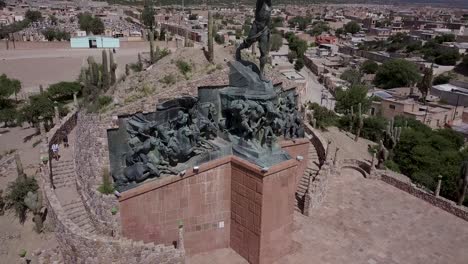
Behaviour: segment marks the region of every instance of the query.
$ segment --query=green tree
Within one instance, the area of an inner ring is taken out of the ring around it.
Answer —
[[[37,124],[41,115],[45,121],[51,122],[55,114],[54,109],[54,102],[47,97],[47,94],[41,94],[28,97],[30,102],[22,107],[21,111],[24,121],[26,121],[33,124]]]
[[[92,21],[91,27],[91,31],[94,35],[103,34],[105,29],[103,21],[98,17],[94,17]]]
[[[53,25],[57,25],[58,20],[57,17],[51,14],[50,16],[49,14],[49,19],[51,24]]]
[[[379,65],[375,62],[371,60],[367,60],[361,65],[360,70],[362,72],[368,74],[375,74],[377,71],[379,67]]]
[[[342,28],[337,28],[339,29],[335,30],[335,36],[340,37],[342,37],[340,36],[346,33],[344,29]]]
[[[78,82],[58,82],[60,83],[51,84],[47,90],[47,95],[51,100],[56,101],[60,101],[69,100],[73,98],[73,94],[75,93],[79,93],[80,92],[82,87],[81,86]]]
[[[311,22],[312,19],[310,17],[306,17],[298,16],[293,18],[288,21],[289,27],[293,28],[297,26],[299,30],[304,31]]]
[[[415,64],[409,61],[402,59],[393,59],[382,64],[379,68],[377,72],[374,80],[374,84],[379,87],[386,89],[394,88],[399,87],[409,87],[419,82],[421,77],[419,73],[418,68]]]
[[[279,34],[273,34],[270,39],[270,50],[273,51],[279,51],[283,44],[283,39],[281,35]]]
[[[294,67],[296,71],[300,71],[304,66],[304,62],[303,58],[298,58],[295,63]]]
[[[442,75],[437,75],[433,80],[433,85],[438,85],[445,84],[449,83],[452,78],[452,76],[448,74],[440,74]]]
[[[148,29],[153,30],[155,22],[155,14],[154,7],[152,1],[148,2],[149,1],[145,1],[145,5],[143,10],[141,14],[141,19],[143,23]]]
[[[361,84],[361,80],[362,76],[360,72],[354,69],[347,69],[341,74],[340,78],[343,80],[347,81],[351,86]]]
[[[450,66],[455,65],[456,65],[458,60],[460,59],[460,55],[458,51],[459,50],[449,49],[440,49],[437,53],[437,55],[435,59],[434,58],[434,62],[440,65]]]
[[[56,37],[56,33],[55,29],[51,28],[48,28],[44,30],[43,29],[42,33],[47,40],[49,41],[53,41]]]
[[[330,28],[327,23],[323,22],[324,21],[320,21],[318,22],[314,22],[312,29],[308,31],[308,35],[309,34],[312,36],[316,36],[320,35],[324,32],[326,32],[330,30]]]
[[[442,34],[444,35],[437,36],[435,37],[435,41],[440,44],[444,43],[445,42],[455,42],[456,40],[456,36],[453,34]]]
[[[317,128],[324,129],[328,127],[336,125],[338,121],[338,117],[333,111],[329,110],[325,107],[323,107],[316,103],[309,103],[307,107],[311,110],[314,110],[314,118],[316,121]]]
[[[0,106],[7,101],[10,96],[14,94],[15,96],[15,101],[17,101],[17,94],[20,92],[21,88],[21,83],[19,80],[11,78],[11,79],[6,76],[8,75],[3,74],[1,75],[0,76]]]
[[[368,111],[371,104],[371,100],[367,97],[368,90],[366,86],[360,85],[352,85],[351,87],[345,90],[338,88],[336,91],[336,100],[335,111],[339,113],[346,113],[350,111],[351,107],[356,111],[360,102],[362,107],[362,112],[365,113]]]
[[[40,11],[36,11],[28,10],[25,14],[25,18],[32,22],[36,22],[42,19],[42,15]]]
[[[91,31],[94,35],[101,34],[104,32],[104,25],[102,21],[99,17],[95,17],[91,14],[88,12],[84,12],[86,13],[82,13],[78,14],[78,22],[81,30],[86,31],[88,35]]]
[[[225,43],[224,38],[223,36],[219,34],[215,34],[215,35],[214,39],[217,44],[222,45]]]
[[[354,34],[360,31],[361,29],[360,25],[358,23],[354,21],[351,21],[344,25],[344,30],[348,33]]]

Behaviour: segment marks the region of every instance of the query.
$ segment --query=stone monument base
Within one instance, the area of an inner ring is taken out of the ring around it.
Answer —
[[[120,199],[120,212],[123,236],[138,241],[170,244],[178,242],[178,224],[184,224],[184,244],[187,254],[191,255],[216,249],[230,247],[251,263],[270,263],[290,253],[292,242],[291,235],[292,231],[295,193],[297,186],[297,175],[302,175],[306,159],[301,161],[291,159],[272,166],[266,171],[253,164],[234,155],[230,155],[201,164],[196,172],[192,168],[183,176],[170,176],[138,186],[123,193]],[[285,150],[291,154],[307,156],[307,152],[305,146],[309,143],[302,139],[295,142],[289,141]]]

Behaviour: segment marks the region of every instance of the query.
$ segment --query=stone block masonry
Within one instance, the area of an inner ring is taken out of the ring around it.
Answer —
[[[184,223],[184,241],[185,251],[190,255],[215,249],[231,247],[251,263],[271,263],[290,252],[292,242],[291,238],[296,184],[296,174],[301,161],[292,159],[273,166],[265,172],[251,163],[231,155],[200,165],[198,171],[188,170],[183,176],[175,175],[153,180],[122,193],[120,204],[122,235],[130,239],[163,244],[177,244],[178,223]]]
[[[141,186],[123,193],[120,203],[122,230],[122,235],[128,238],[150,242],[169,244],[177,244],[179,223],[184,224],[184,244],[187,254],[202,252],[220,248],[225,248],[229,246],[230,213],[230,204],[231,188],[229,159],[222,159],[210,164],[210,169],[201,171],[198,173],[183,177],[173,176],[149,182]]]

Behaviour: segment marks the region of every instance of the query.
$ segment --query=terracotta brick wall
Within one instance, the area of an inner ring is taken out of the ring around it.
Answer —
[[[187,254],[202,252],[218,248],[224,248],[229,247],[231,183],[230,178],[230,164],[219,162],[218,166],[207,171],[192,175],[182,179],[178,176],[172,176],[177,180],[168,184],[164,184],[151,190],[145,190],[153,183],[159,184],[159,180],[146,184],[140,188],[129,191],[136,191],[135,196],[125,200],[121,200],[121,219],[123,236],[131,239],[159,243],[170,244],[178,241],[178,230],[179,220],[183,220],[184,228],[184,242]]]
[[[260,264],[267,264],[271,263],[285,255],[289,254],[292,248],[292,239],[291,235],[293,227],[294,201],[294,195],[296,190],[295,177],[297,166],[291,166],[291,162],[290,165],[284,164],[283,168],[275,173],[263,178],[262,214],[261,225],[261,233]]]
[[[250,173],[239,166],[233,165],[232,172],[232,196],[231,206],[232,210],[231,215],[231,248],[246,259],[253,264],[259,263],[260,236],[261,222],[262,198],[262,192],[263,186],[261,176]]]
[[[282,147],[282,149],[286,151],[290,155],[292,159],[296,159],[297,156],[301,156],[303,157],[303,161],[299,162],[298,165],[296,175],[296,183],[295,181],[296,186],[297,186],[307,167],[308,159],[308,152],[310,141],[307,139],[299,139],[294,141],[286,141],[279,143]]]

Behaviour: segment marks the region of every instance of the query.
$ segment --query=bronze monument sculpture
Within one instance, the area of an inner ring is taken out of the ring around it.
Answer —
[[[271,0],[257,0],[255,14],[255,19],[253,22],[248,36],[243,42],[236,50],[236,60],[241,61],[241,51],[252,46],[255,42],[259,42],[260,58],[260,74],[263,75],[264,71],[264,67],[268,59],[270,35],[270,31],[269,26],[271,18],[272,5]]]
[[[297,96],[294,89],[283,90],[281,82],[274,86],[271,81],[264,80],[262,73],[268,52],[269,42],[269,33],[268,26],[271,10],[271,0],[259,0],[257,3],[256,18],[249,37],[237,50],[238,60],[230,62],[229,85],[220,87],[199,87],[198,97],[186,96],[167,101],[157,106],[155,112],[145,114],[141,113],[119,118],[119,128],[108,131],[111,171],[117,190],[125,191],[151,178],[158,178],[164,175],[175,175],[189,168],[226,155],[236,155],[262,168],[266,168],[292,158],[278,145],[277,138],[282,136],[286,139],[304,137],[302,114],[298,111]],[[262,54],[260,61],[260,71],[255,64],[240,61],[240,51],[255,42],[259,41]]]

